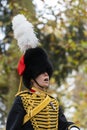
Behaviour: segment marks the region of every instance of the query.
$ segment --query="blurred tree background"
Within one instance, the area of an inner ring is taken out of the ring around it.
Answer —
[[[41,45],[46,49],[53,64],[54,68],[53,78],[51,80],[51,85],[53,86],[50,90],[55,91],[56,89],[56,94],[60,100],[61,105],[63,106],[67,117],[75,122],[83,129],[86,130],[87,126],[87,79],[87,24],[87,1],[85,0],[49,0],[35,0],[23,0],[19,1],[15,0],[0,0],[0,127],[4,127],[2,126],[5,125],[8,112],[11,106],[18,88],[19,82],[19,77],[16,70],[18,61],[21,55],[21,53],[18,48],[16,39],[14,41],[11,23],[12,18],[19,13],[24,14],[27,18],[34,26],[37,33],[37,36],[40,41]],[[73,113],[71,117],[70,113]]]

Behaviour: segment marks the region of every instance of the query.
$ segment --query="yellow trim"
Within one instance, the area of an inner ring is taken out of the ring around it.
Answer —
[[[25,93],[30,91],[26,89],[26,90],[21,91],[16,93],[15,97]]]
[[[51,100],[51,99],[47,94],[47,97],[36,107],[27,114],[24,116],[24,119],[23,124],[24,124],[34,116],[47,106],[47,103],[48,105]],[[29,115],[29,113],[30,113],[30,114]]]
[[[68,129],[69,130],[73,127],[77,127],[78,128],[75,124],[73,124],[69,126]]]
[[[22,75],[20,78],[20,81],[18,89],[18,94],[21,90],[22,84]]]

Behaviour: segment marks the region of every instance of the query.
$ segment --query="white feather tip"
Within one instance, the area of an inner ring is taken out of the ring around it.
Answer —
[[[19,14],[15,16],[12,21],[12,26],[14,34],[14,38],[18,41],[18,45],[21,51],[24,52],[29,48],[34,48],[38,46],[39,44],[39,43],[34,31],[33,26],[25,17],[24,15],[20,14]]]

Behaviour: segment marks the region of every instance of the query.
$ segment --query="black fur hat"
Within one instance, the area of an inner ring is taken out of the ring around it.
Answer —
[[[23,74],[23,81],[25,86],[29,88],[30,88],[30,81],[31,79],[35,79],[38,75],[44,72],[47,72],[50,78],[52,76],[53,68],[51,63],[45,50],[39,47],[35,47],[37,48],[31,48],[26,51],[24,55],[24,62],[25,66],[26,66],[24,71]]]

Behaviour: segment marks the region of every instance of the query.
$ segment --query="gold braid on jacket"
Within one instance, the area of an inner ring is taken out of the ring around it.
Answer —
[[[43,129],[44,130],[58,130],[58,116],[59,106],[58,101],[56,101],[53,97],[49,96],[50,100],[50,102],[39,112],[35,115],[33,117],[33,111],[37,106],[39,109],[39,105],[42,103],[44,106],[45,104],[45,103],[43,104],[43,102],[46,97],[47,96],[48,96],[47,94],[43,92],[44,93],[32,93],[25,91],[27,92],[20,92],[20,94],[17,94],[21,96],[21,99],[25,110],[27,114],[28,117],[29,115],[29,118],[32,123],[34,130],[39,130]]]

